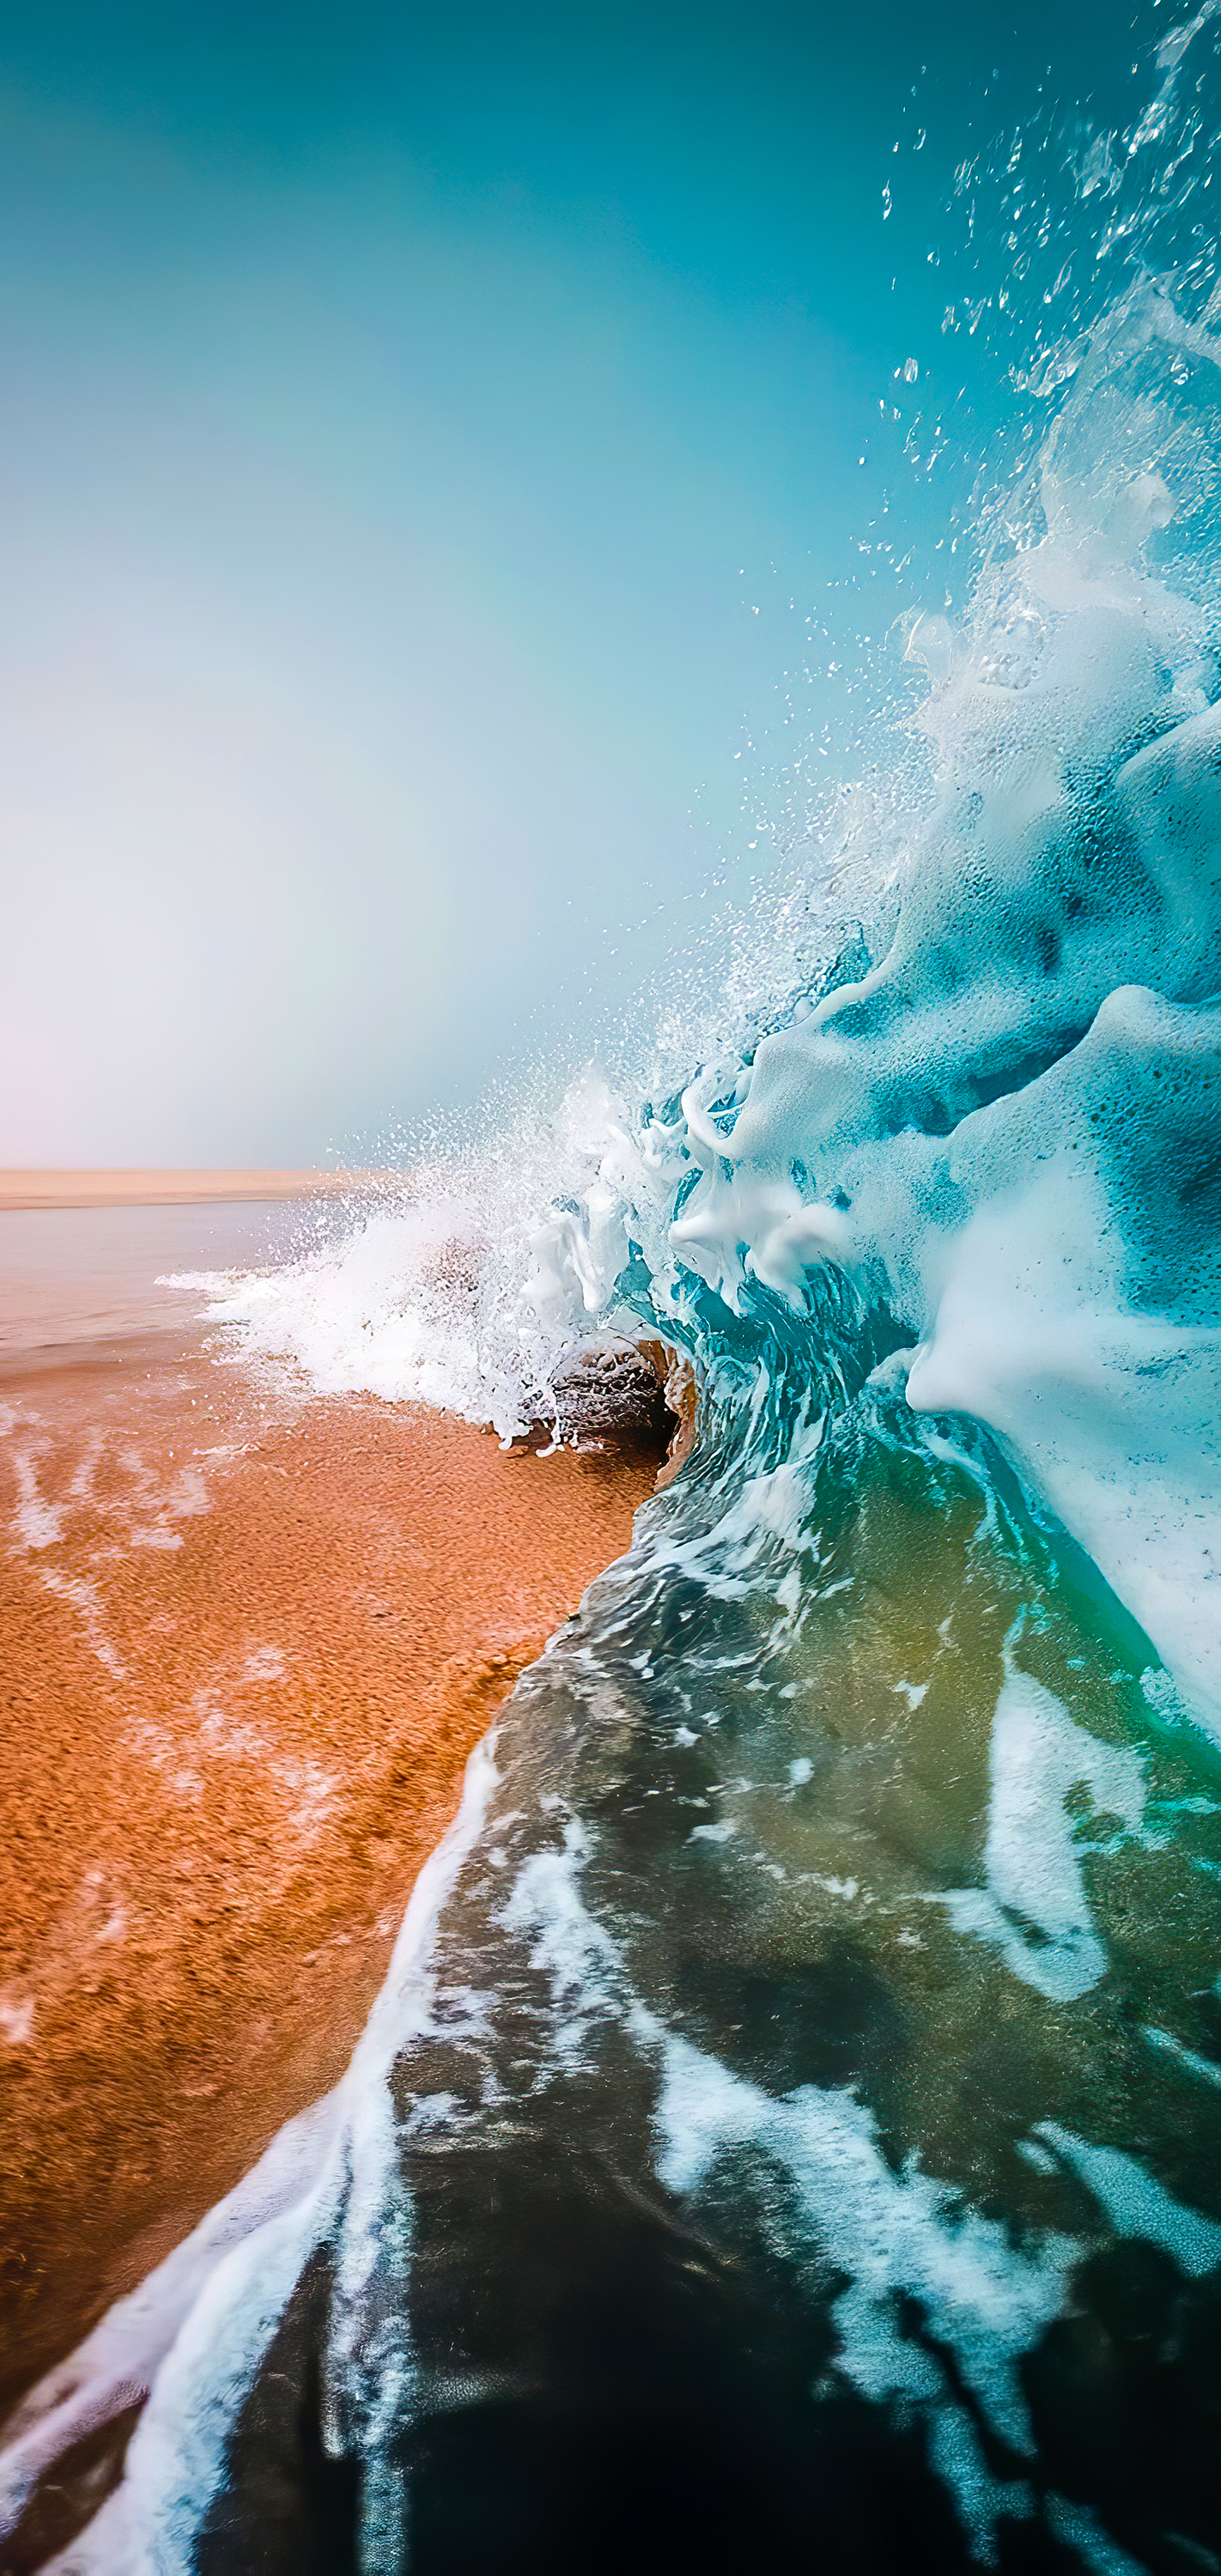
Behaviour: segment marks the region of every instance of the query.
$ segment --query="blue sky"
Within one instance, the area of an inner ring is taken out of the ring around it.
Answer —
[[[1004,405],[1004,348],[940,331],[956,254],[946,204],[959,161],[1054,97],[1118,120],[1160,14],[1068,0],[998,13],[960,5],[543,9],[227,6],[55,7],[0,12],[0,806],[9,959],[0,1043],[0,1162],[307,1162],[478,1091],[524,1051],[576,1060],[636,983],[681,950],[710,884],[738,890],[768,859],[752,804],[799,737],[848,766],[858,711],[847,684],[897,609],[943,578],[933,550]],[[904,457],[903,438],[943,409],[954,431],[933,475]],[[834,634],[787,724],[796,648],[810,619]],[[898,428],[878,412],[909,357],[922,369]],[[885,514],[892,556],[862,564]]]

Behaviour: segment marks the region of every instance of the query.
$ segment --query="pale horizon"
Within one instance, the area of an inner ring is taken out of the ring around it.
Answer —
[[[382,1157],[434,1111],[463,1114],[529,1060],[563,1084],[648,987],[682,984],[719,904],[751,901],[837,774],[854,775],[871,705],[912,702],[901,620],[947,596],[946,517],[997,408],[998,362],[984,335],[946,340],[935,254],[960,155],[1039,103],[1051,43],[1065,96],[1127,76],[1097,52],[1095,10],[1036,8],[1004,41],[960,0],[927,25],[885,0],[871,42],[824,12],[765,7],[744,50],[733,12],[563,22],[542,6],[510,22],[482,5],[431,21],[362,0],[341,26],[296,13],[11,12],[0,46],[0,816],[9,970],[0,1027],[0,1156],[20,1166],[302,1166]],[[937,429],[936,489],[922,453]]]

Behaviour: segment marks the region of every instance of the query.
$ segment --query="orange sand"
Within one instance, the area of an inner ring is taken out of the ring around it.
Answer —
[[[0,2409],[77,2340],[114,2295],[133,2284],[248,2167],[283,2120],[337,2078],[376,1992],[415,1872],[453,1811],[465,1757],[519,1671],[629,1538],[632,1511],[653,1484],[655,1458],[503,1455],[493,1437],[448,1418],[362,1399],[304,1399],[212,1360],[202,1339],[157,1337],[0,1375],[0,1785],[6,1822],[0,1896]]]

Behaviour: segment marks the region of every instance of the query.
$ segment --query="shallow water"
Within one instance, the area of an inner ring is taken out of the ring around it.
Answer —
[[[1221,1761],[1160,1706],[1137,1631],[974,1439],[933,1456],[886,1369],[794,1440],[763,1414],[746,1473],[715,1414],[686,1481],[639,1515],[635,1547],[525,1683],[471,1787],[458,1847],[313,2152],[271,2222],[241,2242],[178,2338],[87,2566],[125,2565],[131,2522],[154,2541],[150,2564],[215,2569],[553,2567],[582,2562],[729,2566],[821,2536],[831,2564],[880,2568],[1206,2566],[1219,2541],[1216,2431],[1221,2105]]]
[[[179,1326],[199,1311],[200,1301],[165,1283],[169,1272],[256,1266],[277,1252],[293,1219],[278,1201],[202,1205],[0,1209],[0,1356],[9,1357]]]

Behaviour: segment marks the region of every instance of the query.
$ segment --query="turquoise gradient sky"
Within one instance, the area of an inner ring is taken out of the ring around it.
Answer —
[[[1158,10],[1038,0],[1005,13],[962,5],[548,8],[214,5],[12,7],[0,14],[0,805],[7,966],[0,1036],[0,1162],[309,1162],[477,1091],[521,1051],[579,1059],[606,1013],[685,944],[710,885],[739,891],[768,858],[751,800],[793,746],[785,676],[808,617],[839,632],[842,670],[804,682],[794,721],[840,767],[852,759],[854,641],[936,582],[935,536],[1002,404],[995,344],[941,340],[954,164],[1052,94],[1119,118]],[[958,444],[930,479],[879,426],[879,400],[909,355],[922,363],[918,403],[953,407]],[[869,595],[859,549],[884,504],[909,576]]]

